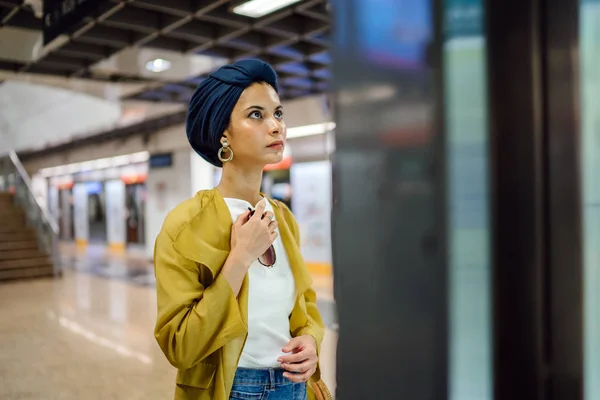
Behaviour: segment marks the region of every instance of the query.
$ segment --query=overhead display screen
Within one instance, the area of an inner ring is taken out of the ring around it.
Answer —
[[[386,66],[419,67],[425,65],[428,46],[432,37],[431,20],[431,5],[429,1],[415,0],[355,0],[356,7],[357,37],[361,53],[371,62]]]

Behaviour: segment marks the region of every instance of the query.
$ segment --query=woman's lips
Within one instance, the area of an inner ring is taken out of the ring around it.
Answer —
[[[284,147],[283,142],[275,142],[268,146],[268,147],[273,149],[277,149],[281,150]]]

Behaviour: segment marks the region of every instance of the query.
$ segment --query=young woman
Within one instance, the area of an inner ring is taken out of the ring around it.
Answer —
[[[319,351],[324,329],[310,277],[300,253],[298,227],[290,210],[282,203],[266,199],[260,192],[264,165],[280,162],[287,137],[275,70],[261,60],[245,60],[220,68],[200,84],[190,102],[186,130],[191,147],[204,159],[223,170],[221,181],[215,189],[200,192],[174,209],[166,218],[156,241],[154,258],[158,301],[158,313],[155,336],[168,361],[178,369],[175,400],[215,400],[238,399],[300,400],[316,397],[309,382],[318,382],[320,374],[318,363]]]

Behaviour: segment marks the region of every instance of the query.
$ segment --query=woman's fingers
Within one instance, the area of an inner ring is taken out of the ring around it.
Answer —
[[[286,372],[282,375],[289,380],[296,383],[300,383],[308,381],[312,375],[313,375],[316,370],[315,366],[308,371],[304,373],[296,373]]]
[[[278,223],[275,218],[273,213],[267,211],[263,220],[263,223],[266,224],[267,229],[270,235],[271,235],[271,239],[274,240],[277,236],[278,235],[273,236],[273,233],[275,233]]]
[[[291,364],[281,364],[282,368],[286,370],[287,371],[298,373],[304,373],[309,371],[313,366],[313,362],[307,360],[301,363]]]
[[[266,204],[266,200],[261,200],[257,205],[255,211],[254,215],[253,215],[252,219],[259,220],[263,219],[263,216],[265,212]]]
[[[264,222],[267,226],[268,225],[275,220],[274,214],[272,212],[266,211],[268,212],[264,212],[263,217],[263,224]]]
[[[275,220],[274,220],[270,222],[268,226],[269,231],[272,232],[278,227],[278,222]]]
[[[234,224],[234,225],[238,226],[242,226],[243,225],[247,222],[250,211],[246,211],[238,217]]]
[[[285,364],[301,363],[310,359],[311,355],[308,351],[304,350],[297,353],[283,356],[279,357],[280,363]]]

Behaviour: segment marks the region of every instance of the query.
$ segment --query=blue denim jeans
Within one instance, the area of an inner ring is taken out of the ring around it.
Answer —
[[[280,369],[252,369],[238,368],[236,372],[230,396],[230,400],[306,400],[306,383],[293,383],[283,376],[284,370]]]

